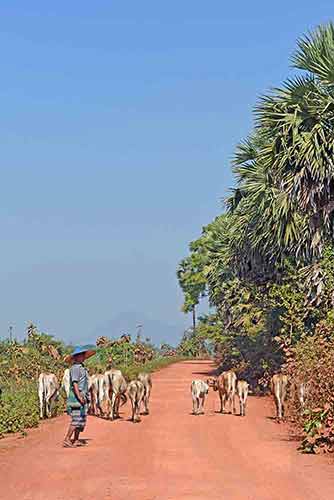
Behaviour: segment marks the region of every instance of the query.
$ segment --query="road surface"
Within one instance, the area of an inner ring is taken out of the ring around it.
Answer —
[[[129,423],[130,406],[123,408],[122,419],[114,422],[90,417],[85,435],[88,440],[88,447],[64,450],[61,445],[67,422],[66,416],[45,422],[39,429],[30,431],[27,438],[4,439],[0,444],[0,499],[9,500],[253,500],[328,500],[334,496],[334,468],[329,458],[301,455],[296,451],[297,443],[290,440],[287,426],[277,424],[271,419],[273,408],[270,399],[249,397],[248,415],[244,418],[216,413],[219,407],[217,394],[210,391],[205,416],[191,416],[190,381],[199,377],[205,380],[212,367],[209,362],[197,361],[176,364],[154,374],[150,417],[144,417],[141,424]]]

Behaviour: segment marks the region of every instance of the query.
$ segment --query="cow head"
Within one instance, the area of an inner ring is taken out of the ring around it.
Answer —
[[[214,378],[209,378],[208,380],[207,378],[207,383],[209,387],[212,387],[214,391],[217,391],[218,387],[217,380]]]

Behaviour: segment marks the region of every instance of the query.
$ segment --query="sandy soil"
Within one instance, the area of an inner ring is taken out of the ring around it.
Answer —
[[[4,439],[0,444],[0,499],[13,500],[177,500],[330,500],[334,494],[334,467],[327,458],[301,455],[296,451],[297,443],[290,440],[287,425],[277,425],[270,417],[274,414],[270,399],[249,397],[248,414],[245,418],[217,413],[219,406],[217,394],[210,391],[203,416],[191,416],[190,381],[196,378],[205,379],[212,368],[209,362],[199,361],[176,364],[154,374],[150,416],[144,417],[139,425],[129,422],[130,406],[123,407],[122,419],[114,422],[90,417],[84,436],[88,441],[86,448],[64,449],[61,445],[67,422],[66,416],[45,422],[40,428],[30,432],[27,438]]]

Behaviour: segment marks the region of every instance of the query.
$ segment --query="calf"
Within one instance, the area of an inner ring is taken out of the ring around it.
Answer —
[[[195,415],[204,414],[204,407],[205,399],[208,393],[209,389],[209,388],[208,384],[201,380],[193,380],[191,384],[191,390],[193,405],[193,414]]]
[[[105,373],[106,390],[109,397],[110,405],[110,417],[113,421],[115,418],[119,418],[119,410],[120,402],[122,399],[122,406],[126,403],[127,399],[126,392],[127,388],[127,384],[120,370],[112,369]]]
[[[145,395],[145,386],[141,381],[137,380],[129,383],[127,389],[127,393],[131,402],[132,408],[132,416],[131,420],[135,423],[140,421],[140,407],[142,402]]]
[[[53,374],[41,373],[39,377],[38,385],[38,389],[40,406],[40,418],[42,419],[46,416],[47,418],[51,417],[51,408],[53,401],[57,399],[59,392],[59,385],[57,377]]]
[[[282,374],[276,374],[272,376],[271,383],[271,390],[273,394],[276,407],[276,417],[278,421],[282,420],[284,416],[285,410],[285,404],[287,393],[288,379],[287,375]]]
[[[240,416],[245,416],[246,412],[246,407],[247,399],[248,395],[249,385],[246,381],[242,380],[238,380],[237,385],[237,391],[239,399],[240,407]]]
[[[145,393],[143,399],[144,409],[144,413],[145,415],[149,415],[149,403],[152,386],[152,382],[150,374],[142,373],[140,373],[137,378],[143,385],[145,389]]]
[[[220,401],[221,405],[220,412],[224,414],[225,404],[227,402],[229,403],[230,413],[236,414],[235,404],[236,384],[237,379],[236,374],[232,371],[226,371],[221,374],[217,379],[209,379],[208,384],[213,387],[213,389],[219,393]]]

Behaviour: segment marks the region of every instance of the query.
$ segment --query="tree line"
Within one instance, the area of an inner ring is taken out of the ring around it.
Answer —
[[[205,342],[210,344],[223,368],[234,368],[256,388],[265,387],[272,373],[283,370],[294,376],[302,376],[304,370],[314,373],[321,379],[330,368],[318,373],[316,368],[321,350],[332,348],[334,317],[334,250],[333,233],[334,211],[334,23],[329,23],[300,38],[291,59],[295,75],[262,96],[254,109],[254,129],[236,148],[232,164],[236,182],[225,202],[223,212],[202,229],[200,237],[189,244],[189,254],[179,264],[177,276],[184,295],[183,311],[196,317],[196,308],[203,297],[207,297],[213,312],[197,320],[184,340],[197,349]],[[333,413],[329,394],[334,387],[330,387],[314,404],[325,410],[324,420]],[[303,422],[310,422],[314,416],[312,412]]]

